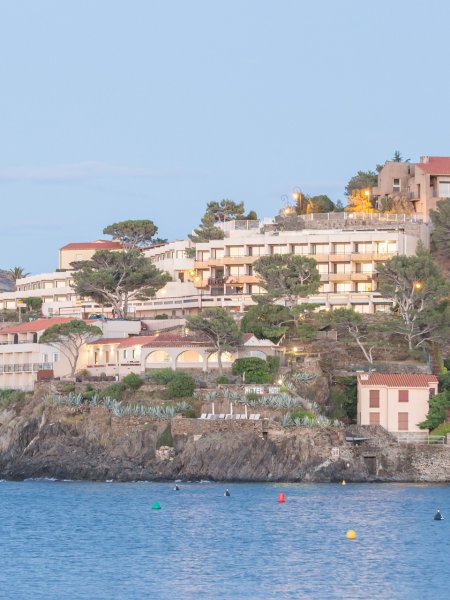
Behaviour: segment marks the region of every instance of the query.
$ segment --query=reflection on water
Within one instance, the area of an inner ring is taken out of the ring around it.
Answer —
[[[449,596],[450,499],[448,486],[407,485],[332,485],[180,483],[180,492],[175,492],[171,483],[98,484],[94,483],[30,481],[22,483],[0,482],[0,527],[1,560],[0,577],[0,599],[153,599],[303,599],[443,599]],[[345,533],[350,527],[359,533],[356,541],[346,540]],[[432,517],[438,507],[448,519],[436,523]],[[277,504],[278,491],[286,493],[286,504]],[[161,504],[162,511],[150,510],[154,500]],[[222,496],[226,486],[230,489],[231,497]]]

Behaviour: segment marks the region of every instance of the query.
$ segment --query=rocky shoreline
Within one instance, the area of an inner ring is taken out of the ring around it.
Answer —
[[[19,480],[31,478],[113,481],[160,480],[194,480],[264,482],[338,482],[344,479],[349,482],[450,482],[450,448],[446,445],[400,444],[378,426],[363,431],[367,441],[357,445],[345,441],[345,433],[342,429],[326,428],[303,428],[285,429],[272,422],[247,424],[238,422],[214,424],[195,419],[175,418],[172,422],[133,417],[116,419],[105,408],[63,407],[50,405],[35,397],[0,411],[0,478]],[[362,432],[354,427],[350,432],[356,436]],[[170,444],[162,444],[168,433]]]

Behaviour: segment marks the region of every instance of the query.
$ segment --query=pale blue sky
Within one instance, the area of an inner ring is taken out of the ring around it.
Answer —
[[[448,75],[450,4],[441,0],[364,2],[360,0],[188,0],[1,0],[0,5],[0,269],[20,265],[35,273],[56,268],[58,247],[66,243],[101,238],[103,226],[128,218],[151,218],[159,225],[161,237],[182,238],[198,223],[207,202],[225,197],[240,201],[263,216],[274,215],[294,185],[311,194],[324,193],[343,201],[345,183],[359,169],[371,168],[391,157],[396,148],[414,161],[422,154],[450,155],[448,114],[449,98]]]

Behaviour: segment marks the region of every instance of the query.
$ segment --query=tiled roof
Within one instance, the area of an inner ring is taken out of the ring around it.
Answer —
[[[168,334],[161,334],[157,336],[153,336],[153,338],[149,343],[145,344],[148,347],[193,347],[200,346],[207,347],[211,346],[211,341],[205,336],[186,335],[178,334]]]
[[[88,344],[89,346],[108,345],[116,345],[120,348],[124,348],[132,346],[144,345],[149,343],[153,341],[157,336],[131,336],[124,338],[102,338]]]
[[[24,333],[41,331],[46,329],[54,325],[67,322],[74,320],[73,318],[65,317],[56,317],[58,318],[39,319],[32,321],[9,327],[0,330],[1,334],[10,333],[14,334],[17,333]]]
[[[412,388],[429,387],[429,383],[438,383],[438,379],[435,375],[431,374],[416,373],[412,374],[393,374],[371,373],[357,374],[360,385],[375,386],[381,386],[401,388]]]
[[[438,175],[450,175],[450,157],[431,157],[421,157],[421,161],[420,163],[416,163],[416,167],[420,168],[424,172],[429,174]],[[428,162],[422,162],[425,158]]]
[[[62,247],[60,250],[78,250],[93,249],[97,250],[104,249],[117,249],[122,248],[121,242],[115,241],[102,240],[98,240],[93,242],[86,242],[70,243]]]

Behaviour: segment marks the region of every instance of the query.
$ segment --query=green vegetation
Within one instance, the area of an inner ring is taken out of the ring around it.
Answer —
[[[156,320],[165,320],[169,319],[169,316],[167,314],[163,313],[159,314],[156,314],[154,318]]]
[[[426,344],[446,340],[450,331],[450,304],[448,297],[450,290],[450,285],[428,251],[424,249],[423,245],[419,244],[416,256],[396,256],[379,266],[379,291],[386,297],[394,299],[394,311],[400,318],[394,321],[392,330],[406,339],[409,349],[412,350]]]
[[[450,199],[448,198],[437,201],[437,210],[430,210],[430,216],[434,226],[431,237],[432,249],[436,254],[438,256],[447,260],[450,256]]]
[[[134,373],[130,373],[122,379],[122,383],[129,389],[135,391],[139,389],[144,383],[144,381],[138,374]]]
[[[212,240],[219,240],[224,238],[224,232],[215,224],[237,219],[246,220],[257,220],[257,212],[251,211],[245,216],[244,202],[236,203],[232,200],[224,199],[219,202],[215,201],[208,203],[200,224],[198,228],[194,229],[194,232],[188,236],[194,243],[205,242]]]
[[[277,344],[288,330],[288,323],[293,319],[288,308],[278,305],[274,305],[261,302],[250,307],[241,320],[241,331],[244,333],[253,333],[259,339],[268,339]]]
[[[111,236],[115,240],[119,240],[127,250],[145,247],[155,243],[168,242],[159,238],[154,238],[159,228],[150,220],[127,220],[110,225],[104,228],[103,233]]]
[[[139,249],[133,249],[125,252],[102,250],[97,251],[90,260],[73,263],[75,271],[73,275],[76,293],[81,296],[88,296],[100,304],[109,303],[115,310],[118,317],[127,318],[129,305],[133,300],[148,300],[171,279],[169,274],[158,269],[143,255]]]
[[[172,447],[173,447],[174,443],[173,442],[173,438],[171,429],[171,425],[169,422],[163,431],[158,438],[156,445],[157,450],[158,449],[163,446]]]
[[[262,297],[254,296],[255,301],[264,303],[273,302],[277,300],[284,299],[285,303],[292,305],[296,304],[299,297],[303,297],[317,292],[320,284],[320,277],[315,260],[306,256],[285,254],[287,255],[279,255],[263,256],[256,260],[253,266],[255,272],[257,272],[261,279],[258,285],[267,291],[266,295]]]
[[[169,382],[166,389],[166,393],[168,398],[176,398],[191,397],[195,389],[195,382],[192,376],[188,373],[181,371],[176,371],[174,376]]]
[[[232,367],[232,371],[233,375],[239,375],[243,376],[245,372],[245,383],[252,384],[250,383],[260,384],[272,382],[273,377],[270,371],[267,361],[256,357],[244,358],[236,359]]]
[[[226,351],[234,351],[241,341],[241,334],[238,326],[232,315],[224,308],[216,307],[218,308],[209,308],[205,310],[199,315],[187,317],[186,321],[190,330],[200,333],[207,337],[210,342],[213,349],[217,354],[219,375],[223,375],[222,353]]]
[[[98,338],[102,335],[102,331],[98,326],[89,325],[81,320],[73,320],[68,322],[56,324],[46,329],[40,338],[40,343],[44,343],[54,347],[60,350],[68,360],[71,370],[70,376],[75,376],[76,368],[81,347],[85,344]]]
[[[272,376],[274,376],[278,373],[280,366],[280,357],[278,356],[267,356],[266,361],[266,362],[268,369]]]
[[[123,397],[127,389],[126,385],[122,382],[118,383],[114,383],[106,388],[99,394],[101,398],[105,398],[109,397],[118,400],[122,400]]]
[[[450,390],[445,390],[445,391],[435,395],[429,400],[429,409],[426,420],[418,424],[420,428],[434,430],[445,421],[446,411],[450,409]]]
[[[330,397],[332,408],[332,414],[334,418],[348,420],[351,422],[356,422],[357,412],[357,381],[355,376],[342,376],[334,378],[334,384],[330,392]]]
[[[217,377],[215,381],[217,385],[218,384],[228,384],[229,382],[229,378],[223,375],[222,375],[218,377]]]
[[[17,403],[25,399],[26,397],[26,393],[22,391],[13,389],[2,389],[0,392],[0,409],[4,410]]]
[[[150,380],[157,384],[161,384],[166,385],[175,377],[176,371],[170,368],[163,368],[161,369],[156,369],[151,371],[148,375]]]

